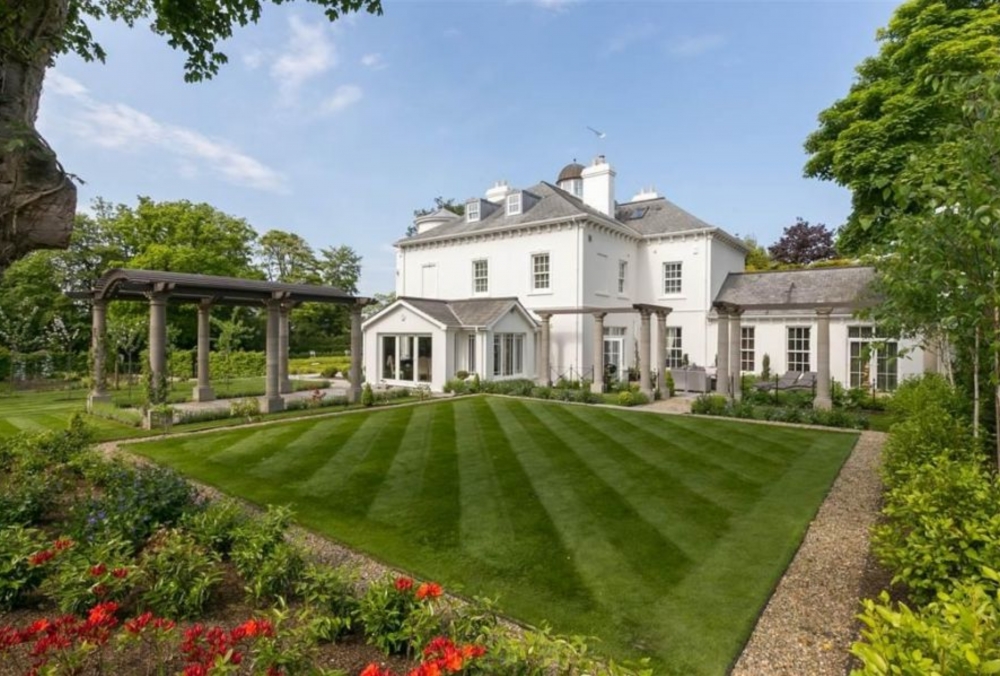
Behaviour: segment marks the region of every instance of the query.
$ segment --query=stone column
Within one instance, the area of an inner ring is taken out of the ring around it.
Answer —
[[[604,359],[604,319],[607,313],[601,312],[595,312],[593,315],[594,320],[593,335],[593,356],[594,372],[593,381],[591,385],[591,391],[598,394],[604,392],[604,372],[605,368]]]
[[[92,307],[92,336],[93,382],[92,390],[88,397],[88,411],[92,408],[93,404],[103,404],[110,403],[112,399],[107,390],[106,363],[106,319],[107,301],[103,299],[94,299]]]
[[[351,324],[351,361],[349,373],[350,385],[348,395],[349,401],[353,403],[360,402],[362,387],[363,346],[362,327],[362,306],[356,305],[350,308]]]
[[[265,395],[261,400],[261,412],[270,413],[284,410],[284,401],[280,394],[279,381],[279,329],[281,300],[273,299],[266,302],[267,313],[266,336],[266,380]]]
[[[278,342],[279,382],[279,391],[283,394],[292,392],[292,388],[289,376],[289,323],[290,305],[286,303],[281,303],[279,311]]]
[[[666,365],[665,361],[666,339],[666,323],[668,312],[656,310],[656,332],[657,340],[654,349],[654,364],[657,373],[655,389],[659,391],[661,398],[666,399],[671,395],[666,388],[665,377]]]
[[[641,319],[640,328],[639,364],[638,365],[640,377],[640,390],[649,397],[652,397],[652,391],[650,374],[651,362],[650,358],[651,350],[651,324],[650,311],[647,309],[640,309],[640,316]]]
[[[193,391],[193,400],[199,402],[213,401],[215,397],[210,380],[210,321],[211,301],[204,300],[198,304],[197,351],[197,385]]]
[[[548,386],[552,384],[549,375],[550,343],[550,323],[552,315],[548,314],[541,314],[541,345],[539,353],[540,358],[537,370],[537,378],[539,386]]]
[[[817,309],[817,380],[816,395],[814,401],[814,408],[828,410],[832,408],[830,374],[830,338],[829,331],[831,308]]]
[[[728,333],[729,324],[728,319],[728,313],[721,308],[717,308],[718,322],[717,320],[718,330],[716,374],[716,393],[729,396],[730,392],[729,381],[729,351],[730,347]]]
[[[742,381],[741,376],[742,372],[741,333],[741,321],[742,309],[735,309],[729,314],[730,362],[730,370],[731,376],[730,380],[731,392],[734,399],[740,399],[742,395]]]
[[[154,292],[149,295],[150,310],[149,331],[149,338],[148,342],[150,371],[154,385],[162,384],[167,387],[168,380],[166,356],[166,302],[169,294],[163,292]]]

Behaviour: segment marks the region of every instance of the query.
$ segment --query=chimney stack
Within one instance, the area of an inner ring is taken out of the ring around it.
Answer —
[[[582,198],[585,204],[613,218],[615,207],[615,201],[614,180],[616,175],[611,165],[607,163],[604,155],[598,155],[592,163],[582,171],[583,193]]]

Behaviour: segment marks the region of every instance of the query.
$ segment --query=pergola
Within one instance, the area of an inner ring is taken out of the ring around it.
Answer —
[[[718,333],[717,392],[736,398],[742,397],[740,359],[741,317],[745,311],[814,311],[817,324],[817,380],[814,404],[816,408],[828,409],[832,407],[830,376],[830,317],[835,309],[857,310],[875,304],[878,300],[872,292],[874,269],[869,267],[833,267],[822,269],[734,274],[728,276],[713,305],[718,315]]]
[[[664,373],[666,320],[672,308],[658,305],[637,303],[630,306],[612,307],[551,308],[533,310],[541,319],[538,384],[543,386],[552,385],[549,377],[550,337],[550,320],[553,315],[576,314],[590,314],[594,317],[593,346],[594,378],[591,386],[592,392],[603,392],[604,352],[604,319],[607,314],[640,312],[639,356],[640,390],[648,396],[652,396],[654,387],[651,382],[650,365],[656,365],[656,388],[663,392],[665,385]],[[651,318],[654,313],[657,318],[657,337],[656,346],[651,343]]]
[[[197,384],[193,393],[195,401],[210,401],[214,399],[209,372],[210,332],[210,311],[213,306],[251,306],[267,308],[266,345],[266,391],[261,403],[263,412],[275,412],[284,409],[282,394],[291,391],[288,366],[289,311],[295,306],[306,302],[329,303],[347,306],[351,314],[351,356],[349,397],[353,402],[360,398],[362,354],[361,310],[371,299],[353,296],[332,286],[281,283],[228,277],[172,272],[115,268],[108,271],[99,279],[92,290],[71,293],[71,297],[89,300],[92,310],[93,389],[88,399],[88,405],[110,401],[105,372],[106,348],[106,311],[108,303],[115,301],[147,302],[149,306],[149,361],[153,379],[166,378],[166,332],[168,304],[195,304],[198,309]]]

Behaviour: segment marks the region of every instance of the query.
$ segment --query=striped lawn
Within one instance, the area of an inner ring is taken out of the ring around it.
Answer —
[[[397,566],[471,594],[498,596],[505,611],[533,624],[547,619],[559,631],[600,637],[599,650],[621,657],[653,655],[660,673],[723,674],[738,653],[768,595],[790,559],[835,476],[856,441],[856,435],[671,416],[509,398],[471,397],[438,403],[138,444],[131,449],[229,492],[260,503],[292,504],[302,523]]]
[[[50,392],[31,392],[0,395],[0,439],[24,432],[35,432],[47,430],[61,430],[67,427],[70,417],[77,412],[85,413],[87,392],[82,389]],[[137,435],[138,429],[121,423],[96,417],[88,417],[87,422],[95,429],[97,440],[116,439]]]

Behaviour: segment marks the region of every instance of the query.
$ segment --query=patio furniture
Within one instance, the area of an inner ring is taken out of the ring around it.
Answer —
[[[816,386],[818,379],[818,372],[806,372],[801,374],[796,382],[784,389],[793,390],[813,390]]]
[[[787,390],[794,387],[802,374],[801,372],[793,371],[788,371],[775,382],[769,381],[756,383],[754,386],[755,389],[765,391],[771,391],[775,389],[780,390]]]
[[[670,370],[671,377],[673,378],[675,390],[680,391],[705,393],[709,391],[709,378],[704,366],[685,366],[687,367],[674,368]]]

